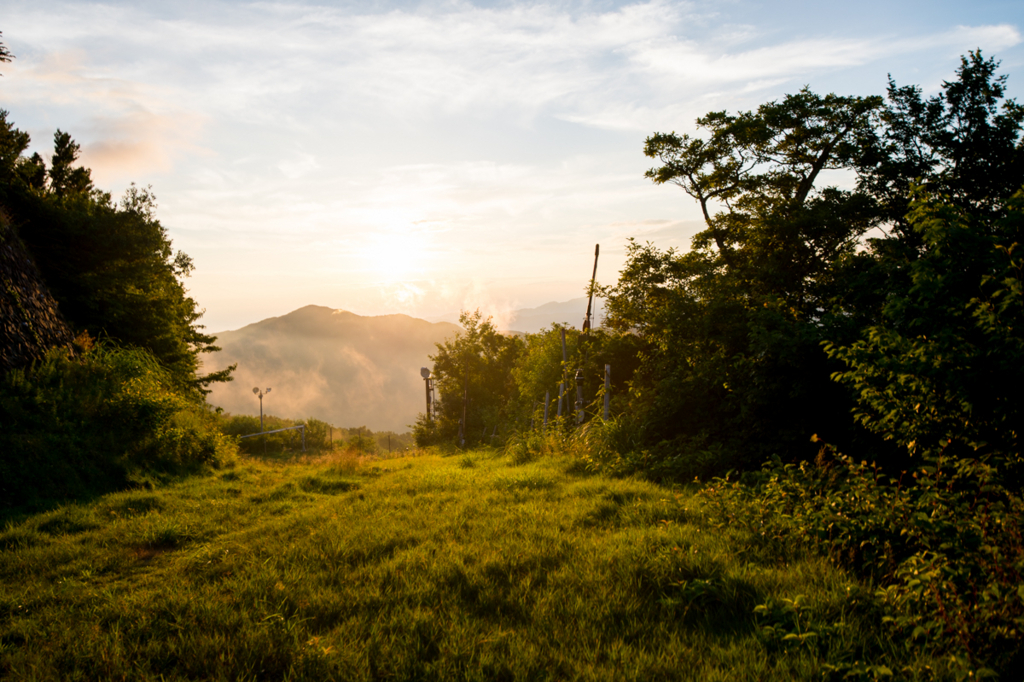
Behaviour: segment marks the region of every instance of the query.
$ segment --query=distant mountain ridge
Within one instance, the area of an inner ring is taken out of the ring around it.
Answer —
[[[424,388],[419,368],[430,365],[429,355],[435,353],[437,344],[461,331],[459,326],[445,322],[433,323],[404,315],[368,317],[312,304],[280,317],[270,318],[236,330],[216,333],[221,350],[207,364],[220,367],[238,362],[234,382],[214,385],[208,402],[235,414],[259,414],[259,402],[252,392],[253,387],[274,389],[264,399],[264,412],[290,418],[316,417],[340,426],[366,426],[372,429],[404,432],[424,408]]]

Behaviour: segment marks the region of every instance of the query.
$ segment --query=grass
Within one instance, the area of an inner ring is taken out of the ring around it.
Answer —
[[[14,679],[251,680],[769,680],[820,679],[831,674],[868,680],[904,665],[903,678],[943,678],[942,661],[915,660],[912,650],[879,637],[880,624],[865,588],[818,556],[768,550],[751,532],[712,524],[698,495],[645,482],[584,474],[568,459],[549,457],[518,465],[496,452],[474,452],[450,457],[422,456],[380,460],[309,460],[287,463],[243,459],[234,469],[152,490],[120,493],[11,522],[0,532],[0,676]]]

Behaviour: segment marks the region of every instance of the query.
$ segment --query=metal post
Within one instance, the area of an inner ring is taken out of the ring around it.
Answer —
[[[559,383],[559,393],[557,409],[557,415],[559,418],[562,416],[562,412],[564,392],[565,385],[563,381],[563,383]]]
[[[546,427],[547,429],[548,420],[550,397],[550,390],[545,392],[544,412],[544,416],[543,429],[546,434]]]
[[[432,404],[430,369],[425,367],[421,369],[421,375],[425,382],[426,414],[428,423],[432,421],[431,409]]]
[[[306,450],[305,429],[305,425],[302,425],[301,433],[302,435],[302,447],[304,453]]]
[[[262,401],[265,392],[261,391],[259,387],[254,387],[253,390],[254,394],[258,395],[260,406],[261,434],[265,433],[264,420],[264,416],[263,412]],[[265,435],[261,435],[261,440],[263,443],[264,454],[266,457],[266,446]],[[268,387],[265,391],[268,394],[272,389]]]
[[[604,396],[604,402],[603,417],[606,422],[609,418],[610,412],[611,368],[611,364],[605,364],[605,371]]]

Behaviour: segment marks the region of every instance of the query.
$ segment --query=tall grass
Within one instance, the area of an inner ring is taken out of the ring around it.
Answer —
[[[517,463],[505,452],[492,449],[445,457],[427,455],[383,460],[325,457],[288,463],[245,459],[231,470],[153,490],[111,494],[89,504],[73,504],[5,526],[0,539],[0,675],[16,679],[533,680],[730,680],[871,679],[892,670],[905,679],[957,679],[948,661],[909,650],[885,634],[870,587],[800,545],[779,549],[759,541],[758,531],[741,524],[721,524],[719,504],[688,490],[673,490],[640,480],[585,473],[572,458],[554,455]]]

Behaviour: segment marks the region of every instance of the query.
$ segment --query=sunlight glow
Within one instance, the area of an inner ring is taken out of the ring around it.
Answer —
[[[368,235],[366,241],[358,250],[360,269],[370,277],[381,283],[393,283],[421,278],[434,264],[434,256],[431,251],[429,237],[421,231],[411,228],[392,228]]]

